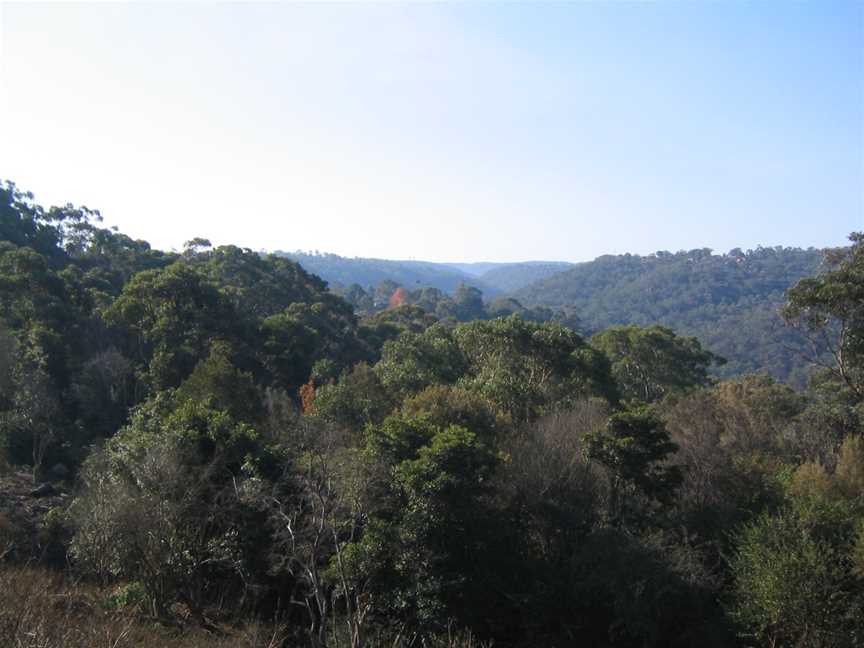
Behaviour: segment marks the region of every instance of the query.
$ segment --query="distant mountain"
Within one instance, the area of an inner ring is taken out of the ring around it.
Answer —
[[[479,277],[491,270],[505,266],[514,264],[490,262],[471,262],[469,263],[441,263],[440,265],[457,270],[464,273],[472,276]]]
[[[510,264],[501,264],[488,270],[480,275],[481,280],[486,284],[506,293],[512,292],[531,284],[574,267],[574,264],[563,262],[525,262]]]
[[[445,264],[417,261],[373,259],[369,258],[350,258],[328,253],[322,254],[312,254],[301,252],[285,252],[279,251],[275,254],[289,258],[301,264],[307,271],[317,275],[336,287],[347,287],[355,283],[364,288],[374,287],[386,280],[392,281],[409,289],[432,287],[447,293],[453,293],[461,283],[469,284],[480,289],[488,297],[498,295],[501,291],[487,284],[477,277],[458,268]]]
[[[802,278],[818,271],[823,256],[820,250],[777,247],[717,254],[705,249],[647,255],[607,255],[590,262],[575,264],[556,262],[494,263],[441,263],[341,257],[335,254],[281,253],[327,281],[341,294],[354,283],[367,290],[389,281],[414,291],[429,287],[453,295],[461,284],[477,287],[488,302],[504,296],[515,298],[526,308],[543,307],[576,315],[583,330],[598,331],[618,324],[664,324],[683,334],[697,336],[705,347],[729,360],[716,374],[725,377],[764,370],[782,380],[802,386],[809,369],[804,359],[804,341],[794,332],[784,327],[777,314],[786,290]]]
[[[335,287],[345,288],[355,283],[366,289],[377,286],[383,281],[392,281],[410,290],[431,286],[451,295],[462,282],[482,290],[485,298],[493,298],[507,292],[512,292],[532,282],[570,268],[572,264],[561,262],[527,262],[505,263],[486,262],[466,263],[441,263],[407,260],[389,260],[366,258],[350,258],[328,253],[318,254],[277,251],[277,255],[286,257],[299,263],[308,271],[321,277]]]
[[[647,325],[657,323],[671,327],[680,333],[695,336],[709,349],[730,361],[716,373],[723,376],[766,370],[779,379],[802,385],[808,369],[803,357],[804,342],[796,333],[783,326],[776,312],[784,300],[784,292],[802,278],[818,271],[824,254],[820,250],[777,247],[743,251],[738,249],[718,256],[706,248],[676,253],[662,252],[647,256],[629,255],[599,257],[594,261],[577,265],[512,292],[512,296],[527,306],[544,306],[552,308],[572,307],[585,327],[595,331],[622,324]]]

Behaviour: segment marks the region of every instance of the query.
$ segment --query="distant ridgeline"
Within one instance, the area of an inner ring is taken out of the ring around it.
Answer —
[[[587,263],[541,262],[511,263],[440,263],[340,257],[334,254],[276,252],[295,261],[330,284],[332,291],[353,305],[359,316],[370,316],[398,305],[417,305],[438,319],[467,321],[517,313],[526,319],[541,321],[556,319],[584,333],[594,333],[613,326],[663,324],[681,334],[696,336],[705,347],[727,359],[728,363],[713,370],[722,378],[766,370],[776,378],[803,387],[808,371],[803,338],[783,324],[776,314],[786,291],[802,278],[819,271],[823,252],[814,248],[761,248],[745,251],[738,249],[719,255],[706,248],[673,253],[661,251],[651,255],[605,255]]]
[[[580,329],[581,325],[568,308],[552,309],[542,306],[527,308],[513,298],[502,296],[503,292],[513,290],[573,266],[562,262],[486,263],[440,263],[340,257],[334,254],[288,253],[279,251],[274,254],[299,263],[308,271],[327,280],[332,292],[342,297],[353,306],[358,316],[367,317],[402,306],[417,306],[435,319],[463,322],[517,314],[527,320],[540,321],[558,320],[575,329]]]
[[[328,253],[291,252],[277,251],[276,255],[289,258],[299,263],[307,270],[325,279],[336,292],[342,291],[355,284],[366,289],[377,286],[383,281],[393,282],[409,290],[420,288],[436,288],[446,293],[452,293],[464,282],[479,289],[488,297],[494,297],[506,292],[511,292],[531,283],[570,268],[572,264],[564,262],[479,263],[440,263],[405,260],[389,260],[366,258],[350,258]]]
[[[584,333],[595,333],[615,325],[666,325],[680,334],[696,336],[705,347],[729,360],[713,371],[722,378],[765,370],[778,379],[803,387],[808,368],[801,336],[783,325],[776,313],[786,290],[802,278],[819,271],[823,253],[820,249],[759,248],[745,252],[737,248],[719,256],[706,249],[648,255],[607,255],[585,263],[546,262],[453,264],[340,257],[334,254],[276,253],[294,260],[329,283],[333,292],[348,300],[360,316],[369,316],[398,305],[417,305],[436,318],[466,321],[516,313],[533,321],[558,320]]]
[[[317,275],[327,281],[335,292],[343,291],[353,284],[366,288],[376,286],[386,280],[410,289],[431,287],[451,294],[462,283],[469,283],[477,287],[490,296],[500,292],[493,287],[485,285],[476,275],[464,271],[458,268],[429,262],[388,260],[363,258],[349,258],[327,253],[319,254],[277,251],[275,254],[289,258],[301,264],[307,271]]]
[[[595,332],[617,325],[633,324],[640,325],[660,324],[673,328],[677,333],[696,336],[706,348],[726,358],[728,363],[714,371],[720,376],[726,377],[763,370],[782,380],[803,386],[808,364],[803,358],[804,341],[796,332],[784,326],[777,314],[777,309],[784,301],[784,292],[800,280],[819,271],[823,256],[821,249],[763,248],[745,251],[735,249],[726,254],[716,255],[706,248],[674,253],[660,252],[647,256],[630,255],[604,256],[540,280],[513,292],[514,297],[527,306],[545,306],[553,309],[566,307],[575,311],[585,331]]]

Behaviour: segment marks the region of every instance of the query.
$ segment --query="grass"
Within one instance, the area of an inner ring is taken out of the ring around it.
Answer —
[[[0,566],[0,646],[8,648],[275,648],[286,646],[287,627],[278,624],[248,623],[241,627],[221,627],[218,634],[193,626],[178,625],[170,627],[147,618],[132,610],[117,609],[109,605],[111,590],[84,583],[66,580],[61,574],[38,568],[15,566]]]
[[[247,622],[240,625],[222,624],[209,630],[193,623],[184,622],[179,615],[175,623],[167,624],[145,615],[134,605],[118,605],[129,587],[106,587],[71,579],[61,572],[30,566],[0,565],[0,647],[8,648],[295,648],[308,643],[298,639],[297,630],[281,623]],[[366,648],[490,648],[489,644],[479,642],[469,634],[450,631],[439,637],[422,639],[400,635],[372,638],[366,642]],[[349,642],[343,639],[337,643],[346,647]]]

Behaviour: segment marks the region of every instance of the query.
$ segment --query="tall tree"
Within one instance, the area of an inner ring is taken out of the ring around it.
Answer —
[[[818,275],[801,280],[797,285],[788,291],[788,301],[782,313],[788,323],[806,332],[811,340],[813,351],[811,360],[824,365],[860,399],[864,398],[864,233],[857,232],[850,235],[852,246],[831,251],[826,254],[826,263],[830,269]],[[832,361],[826,365],[822,359],[827,352]]]
[[[105,319],[124,340],[128,357],[137,362],[145,382],[155,391],[177,386],[209,352],[211,343],[218,339],[232,339],[232,329],[239,319],[231,305],[205,277],[185,263],[179,262],[161,270],[152,270],[139,273],[125,286],[121,295],[105,313]]]
[[[708,371],[711,364],[722,364],[725,360],[703,349],[696,338],[676,336],[671,329],[660,326],[641,327],[635,326],[612,327],[596,335],[591,340],[592,346],[604,352],[612,361],[612,372],[625,398],[653,402],[673,391],[680,391],[709,384],[710,380]]]

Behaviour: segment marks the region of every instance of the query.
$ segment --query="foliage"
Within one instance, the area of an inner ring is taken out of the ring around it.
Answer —
[[[326,384],[316,389],[313,410],[314,414],[324,420],[356,430],[362,429],[367,423],[380,422],[392,409],[394,405],[392,395],[384,386],[376,373],[367,364],[361,363],[344,373],[338,383]]]
[[[772,646],[795,646],[834,647],[858,645],[864,630],[860,620],[863,590],[849,568],[850,548],[854,540],[854,527],[850,522],[849,511],[842,506],[818,502],[810,503],[805,501],[776,515],[765,514],[740,530],[731,569],[736,580],[734,616],[740,623],[754,631],[757,638]]]
[[[229,340],[233,337],[232,324],[236,321],[232,306],[206,278],[184,263],[176,263],[164,269],[141,272],[133,277],[116,300],[104,313],[106,323],[122,332],[124,348],[127,355],[135,361],[143,380],[153,392],[177,386],[205,356],[211,343],[219,339]]]
[[[746,252],[736,249],[726,254],[713,254],[707,249],[639,255],[603,256],[518,290],[512,296],[525,304],[546,306],[553,309],[574,308],[586,330],[595,332],[619,325],[667,326],[679,334],[698,337],[704,348],[727,359],[728,363],[716,369],[716,376],[727,377],[764,370],[781,380],[788,380],[800,386],[805,383],[809,364],[805,359],[807,346],[803,337],[784,327],[776,312],[784,301],[784,291],[819,268],[823,255],[816,249],[758,248]]]
[[[429,385],[454,383],[465,371],[466,362],[450,328],[438,325],[430,328],[420,334],[407,332],[384,345],[380,361],[375,366],[375,371],[385,388],[399,397],[418,392]]]
[[[616,526],[627,523],[634,498],[641,496],[664,503],[671,501],[674,492],[681,480],[681,472],[677,466],[663,463],[678,447],[671,440],[662,421],[645,406],[627,411],[617,412],[610,417],[604,430],[590,433],[587,438],[587,455],[607,468],[611,475],[610,500],[609,510],[611,525]]]
[[[533,418],[543,412],[566,406],[577,398],[588,395],[600,395],[613,402],[617,400],[617,389],[609,373],[609,364],[606,357],[588,346],[578,334],[560,324],[527,322],[516,316],[486,322],[478,321],[456,327],[453,335],[468,363],[468,369],[459,384],[486,397],[516,421]]]
[[[636,326],[612,327],[596,335],[591,340],[591,344],[606,354],[612,363],[612,373],[621,388],[622,395],[627,398],[651,402],[658,400],[672,391],[691,389],[706,386],[710,381],[708,370],[711,364],[723,364],[724,360],[703,349],[697,339],[679,337],[670,329],[658,326],[642,328]]]
[[[195,368],[175,392],[175,399],[180,403],[186,402],[228,412],[235,420],[253,424],[260,421],[262,413],[261,400],[250,373],[238,370],[231,360],[232,352],[230,346],[223,342],[215,342],[211,347],[208,357],[197,364]]]
[[[7,348],[9,363],[7,367],[7,390],[3,396],[7,406],[0,410],[0,437],[6,458],[15,464],[29,464],[32,468],[34,481],[41,476],[41,469],[49,450],[61,440],[64,432],[60,403],[55,389],[46,370],[46,359],[41,355],[21,353],[13,344]]]
[[[665,401],[658,410],[677,449],[669,460],[681,470],[682,481],[677,490],[671,513],[678,523],[684,526],[691,540],[701,546],[707,562],[713,562],[730,550],[729,531],[770,507],[776,506],[781,496],[775,474],[784,468],[791,453],[787,445],[787,431],[795,427],[797,411],[772,419],[754,416],[754,412],[769,404],[778,390],[782,396],[787,388],[762,375],[751,379],[722,383],[709,390],[696,391]]]
[[[477,279],[457,269],[441,264],[413,261],[391,261],[379,259],[349,258],[327,253],[321,254],[299,252],[276,252],[276,254],[290,259],[300,264],[309,271],[321,277],[333,285],[349,286],[355,284],[362,286],[375,286],[386,280],[395,284],[383,298],[384,303],[399,285],[412,289],[416,287],[432,287],[444,292],[452,292],[459,284],[469,280],[477,286]],[[484,290],[495,292],[492,288],[481,285]]]
[[[214,410],[204,404],[163,395],[139,408],[130,425],[111,440],[104,451],[90,457],[82,474],[84,488],[70,510],[77,531],[70,551],[82,569],[104,580],[119,578],[141,581],[155,612],[164,616],[170,604],[179,600],[198,613],[212,596],[240,587],[254,575],[258,537],[252,532],[256,511],[244,500],[240,483],[272,473],[272,459],[251,428],[233,419],[228,413]]]
[[[496,442],[506,428],[510,420],[499,411],[486,399],[475,393],[459,387],[444,385],[433,385],[414,396],[407,398],[402,404],[402,412],[409,417],[423,416],[436,425],[444,427],[451,425],[461,426],[475,433],[485,442]]]
[[[268,317],[261,322],[260,331],[264,367],[277,383],[288,391],[295,391],[308,380],[314,368],[323,360],[330,360],[337,368],[346,368],[369,357],[368,348],[359,340],[356,321],[344,304],[336,301],[336,307],[326,302],[311,303],[295,302],[282,312]]]
[[[541,307],[528,308],[514,298],[499,297],[490,303],[484,303],[482,291],[476,287],[460,282],[452,293],[448,294],[434,287],[408,289],[388,278],[367,291],[355,283],[347,288],[335,287],[334,292],[344,298],[364,320],[365,325],[373,336],[387,338],[392,331],[408,329],[418,333],[437,321],[452,323],[494,318],[517,314],[526,319],[539,322],[560,321],[575,329],[579,327],[579,319],[571,308],[557,310]]]
[[[525,262],[517,263],[503,264],[483,272],[480,277],[484,284],[493,286],[504,293],[510,293],[541,280],[572,268],[572,264],[563,262]]]
[[[831,251],[826,258],[829,270],[815,277],[804,278],[788,292],[788,301],[783,312],[786,320],[805,331],[813,344],[812,361],[819,362],[826,353],[831,358],[830,371],[852,391],[858,399],[864,399],[864,233],[854,233],[849,236],[853,244],[848,248]]]
[[[472,432],[458,426],[438,427],[425,418],[390,418],[380,425],[367,428],[367,452],[385,465],[392,476],[388,489],[389,504],[370,521],[370,534],[365,535],[352,559],[374,564],[375,594],[383,598],[391,612],[404,619],[413,619],[424,629],[441,629],[449,617],[466,618],[472,614],[477,601],[472,595],[472,574],[477,563],[478,537],[484,533],[482,499],[484,484],[495,464],[495,457]]]
[[[188,262],[216,285],[233,304],[239,313],[260,319],[279,313],[294,303],[312,303],[325,301],[338,302],[327,291],[325,282],[317,276],[307,273],[300,265],[285,258],[274,255],[263,255],[248,249],[242,249],[235,246],[221,246],[214,249],[189,255]]]
[[[493,640],[501,646],[848,646],[860,644],[864,564],[864,403],[856,388],[862,360],[855,347],[859,243],[831,254],[829,269],[790,292],[788,315],[809,333],[826,334],[842,352],[799,391],[762,373],[720,381],[710,375],[720,337],[734,348],[732,371],[764,360],[780,376],[801,368],[780,336],[764,344],[773,307],[792,280],[816,268],[817,252],[774,249],[716,256],[707,251],[602,259],[547,278],[540,286],[561,286],[562,303],[529,308],[507,296],[486,304],[474,278],[491,267],[449,269],[460,280],[447,289],[384,278],[374,287],[338,287],[344,299],[292,260],[194,238],[176,255],[101,227],[99,212],[71,205],[44,209],[8,182],[0,190],[0,569],[0,593],[14,587],[24,594],[0,600],[0,641],[15,645],[184,645],[178,636],[157,629],[147,617],[196,639],[205,628],[213,645],[370,646],[458,646]],[[64,582],[30,571],[43,590],[63,593],[53,604],[7,563],[31,558],[70,577]],[[590,327],[603,320],[617,325],[587,341],[575,329],[574,303]],[[693,327],[706,333],[700,343],[655,322]],[[52,483],[30,486],[23,466]],[[565,283],[584,279],[574,302]],[[78,613],[62,597],[85,601]]]

